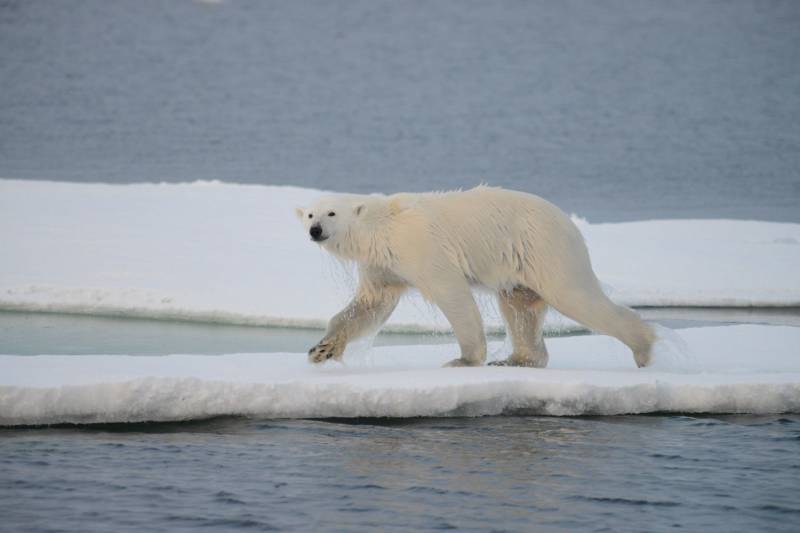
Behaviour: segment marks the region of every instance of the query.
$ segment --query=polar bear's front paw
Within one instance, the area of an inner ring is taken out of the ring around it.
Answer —
[[[330,359],[341,360],[341,357],[344,350],[344,344],[334,337],[330,339],[324,339],[314,347],[308,351],[309,362],[317,364],[322,363]]]

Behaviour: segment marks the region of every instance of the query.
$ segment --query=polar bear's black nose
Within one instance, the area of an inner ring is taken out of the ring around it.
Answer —
[[[315,224],[310,228],[309,232],[312,239],[317,240],[322,234],[322,229],[320,225],[319,224]]]

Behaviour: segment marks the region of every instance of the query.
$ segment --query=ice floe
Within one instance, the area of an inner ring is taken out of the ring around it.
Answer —
[[[219,183],[106,185],[0,180],[0,242],[4,243],[0,265],[0,309],[46,311],[283,326],[320,326],[348,300],[356,284],[352,270],[337,263],[306,237],[293,212],[295,206],[308,204],[322,192],[291,187],[238,185]],[[589,246],[595,270],[611,296],[621,304],[649,306],[800,306],[800,224],[723,220],[666,220],[596,225],[576,218]],[[448,324],[437,310],[413,293],[402,302],[388,323],[387,330],[403,331],[447,330]],[[487,325],[498,330],[502,323],[490,296],[479,297]],[[571,327],[569,322],[552,312],[547,329]]]
[[[301,417],[381,417],[470,416],[508,414],[589,415],[666,412],[685,413],[800,413],[800,327],[742,325],[680,330],[682,359],[637,370],[626,347],[611,337],[585,336],[548,339],[551,367],[543,369],[497,367],[439,368],[456,353],[456,345],[404,346],[383,347],[347,353],[344,364],[309,365],[304,354],[283,353],[212,356],[182,355],[160,356],[0,356],[0,425],[161,421],[179,421],[227,415],[272,418]],[[489,346],[494,358],[507,355],[502,342]]]

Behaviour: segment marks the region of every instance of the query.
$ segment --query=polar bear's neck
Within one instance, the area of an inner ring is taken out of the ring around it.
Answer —
[[[360,264],[389,269],[396,263],[396,257],[392,252],[389,240],[383,229],[379,227],[367,232],[361,232],[350,229],[326,247],[330,252],[342,259],[356,262]]]

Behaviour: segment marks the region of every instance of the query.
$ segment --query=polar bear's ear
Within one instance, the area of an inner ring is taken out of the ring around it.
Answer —
[[[401,200],[397,198],[393,198],[393,199],[389,201],[388,207],[390,215],[396,215],[400,213],[406,209],[406,207]]]
[[[356,216],[358,216],[366,209],[366,205],[362,203],[354,207],[353,211]]]
[[[299,207],[296,207],[295,209],[295,213],[298,218],[298,219],[302,220],[304,215],[304,209]]]

